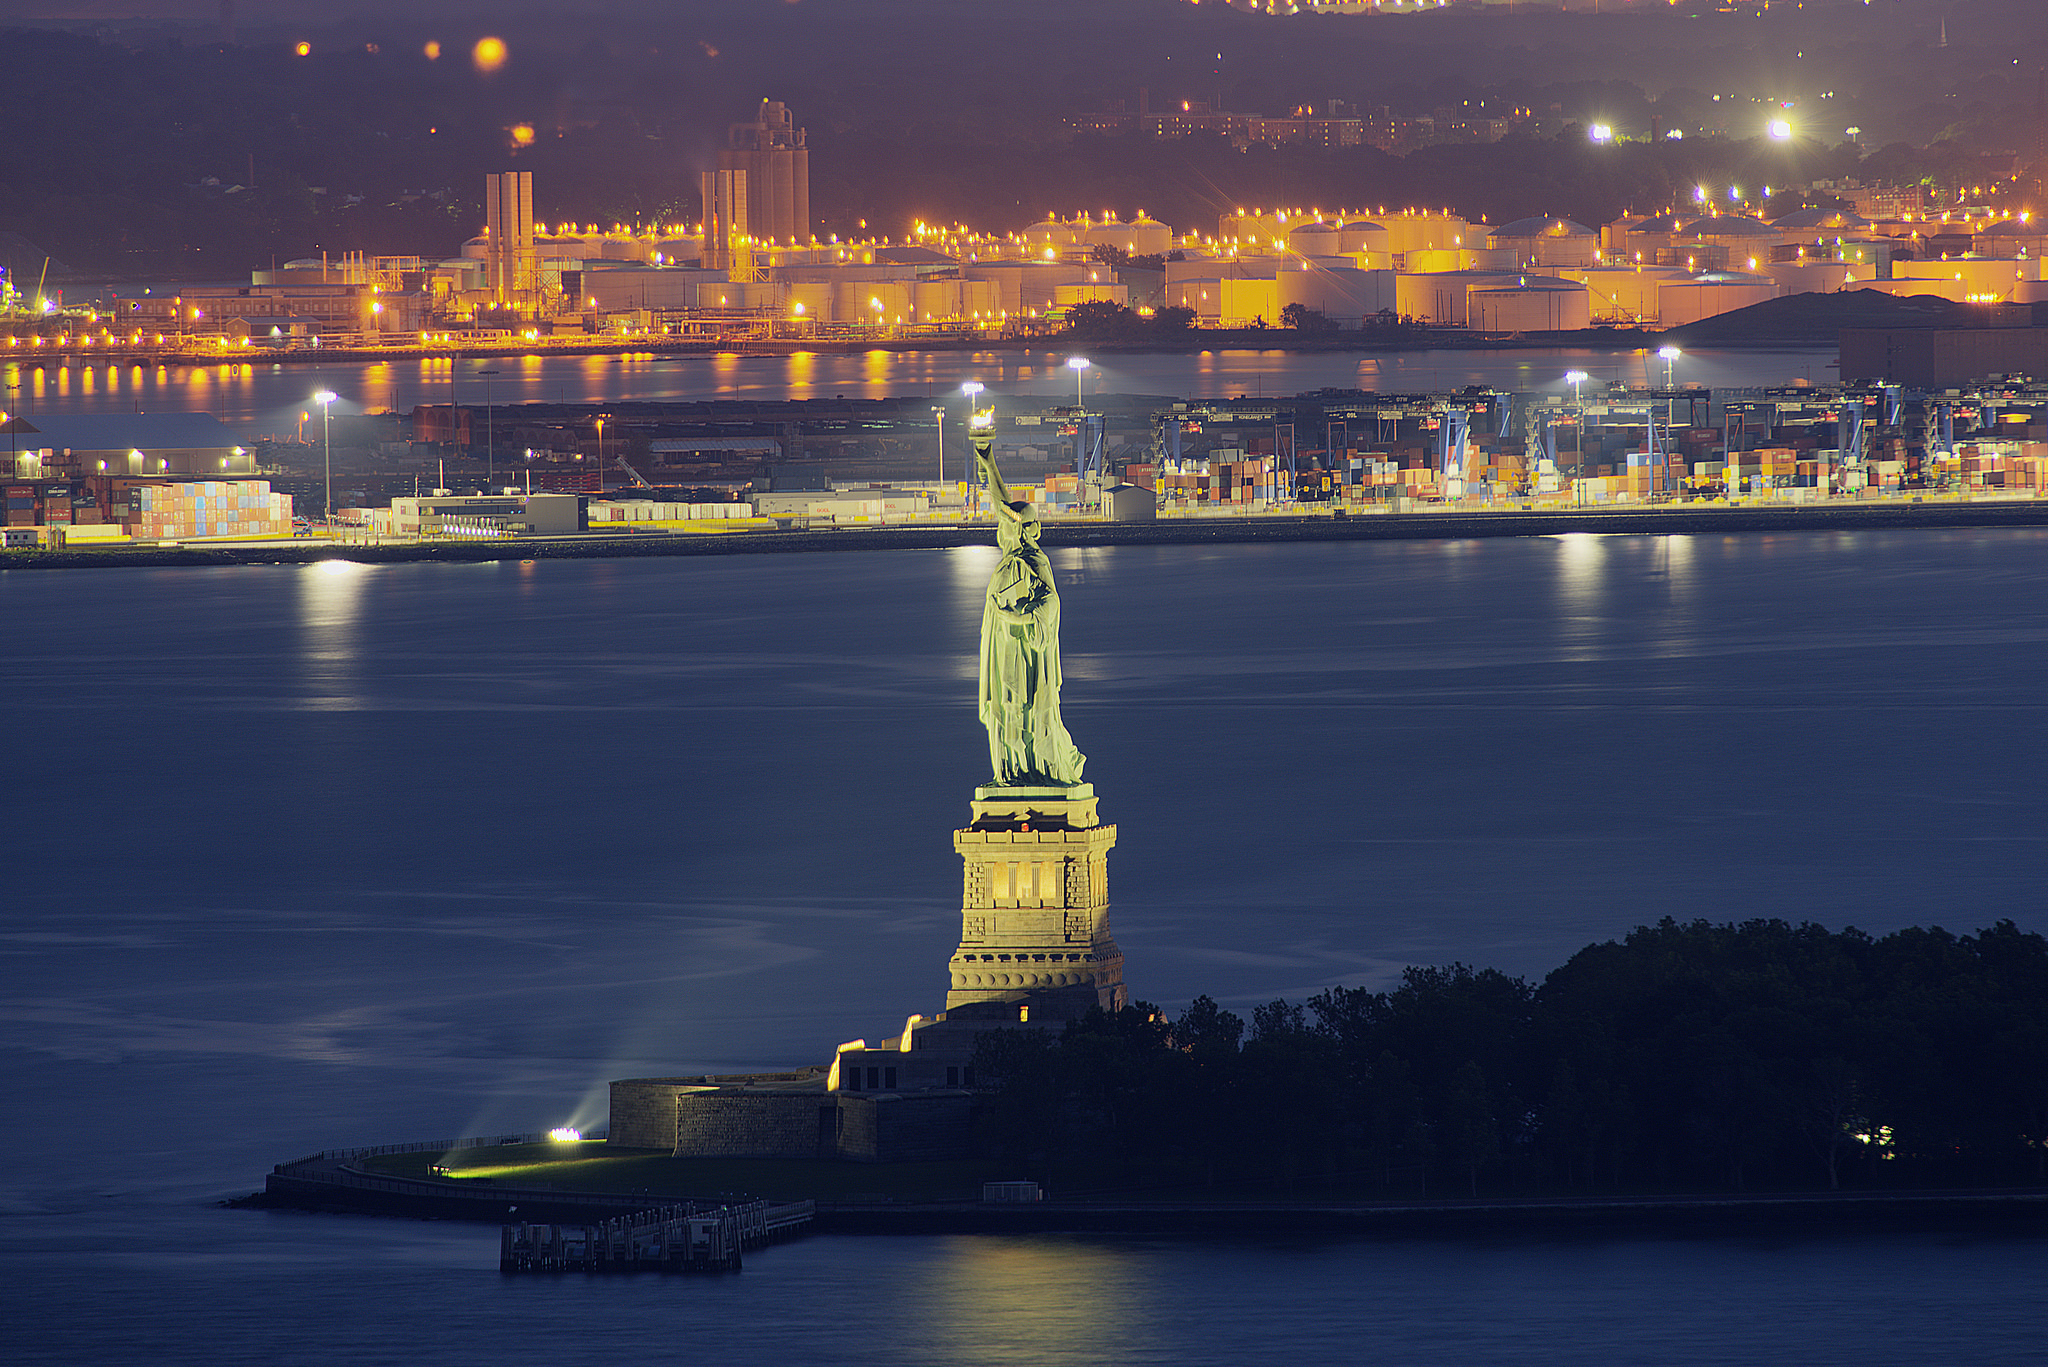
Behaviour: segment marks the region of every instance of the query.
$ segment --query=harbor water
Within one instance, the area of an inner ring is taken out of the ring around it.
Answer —
[[[243,358],[214,365],[141,366],[110,360],[66,366],[5,358],[0,373],[27,414],[156,411],[210,411],[251,438],[297,432],[315,390],[337,393],[336,414],[388,409],[407,412],[420,404],[513,405],[522,403],[879,398],[909,394],[957,395],[960,383],[976,379],[996,393],[1046,395],[1049,401],[1071,401],[1078,388],[1066,352],[869,352],[779,356],[557,355],[416,358],[378,361]],[[1584,371],[1594,384],[1662,385],[1666,365],[1653,351],[1457,350],[1360,354],[1239,351],[1097,356],[1080,391],[1196,398],[1290,395],[1326,387],[1408,393],[1486,386],[1515,391],[1564,390],[1567,371]],[[1833,383],[1835,348],[1690,353],[1673,364],[1673,382],[1723,388]]]
[[[0,950],[0,1083],[14,1102],[0,1148],[0,1279],[17,1363],[486,1363],[707,1355],[733,1362],[2025,1362],[2037,1355],[2044,1241],[1970,1236],[1414,1241],[823,1237],[764,1251],[731,1279],[498,1279],[494,1227],[218,1210],[210,1202],[258,1188],[270,1164],[325,1147],[601,1122],[609,1078],[802,1064],[938,1005],[957,922],[958,862],[949,844],[986,757],[974,710],[975,643],[992,546],[948,550],[536,563],[271,566],[1,573],[12,856]],[[1455,959],[1539,978],[1580,947],[1664,916],[1978,929],[2003,916],[2048,931],[2039,885],[2048,627],[2039,614],[2048,532],[2014,530],[1060,549],[1068,722],[1119,837],[1110,890],[1133,995],[1173,1009],[1206,991],[1235,1009]]]

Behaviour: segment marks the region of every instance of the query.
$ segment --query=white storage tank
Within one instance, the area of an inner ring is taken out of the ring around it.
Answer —
[[[2003,301],[2022,282],[2043,279],[2043,261],[2036,258],[1998,258],[1968,256],[1958,259],[1943,260],[1897,261],[1892,264],[1893,279],[1916,279],[1951,280],[1963,284],[1966,296]]]
[[[1091,247],[1099,245],[1113,247],[1132,255],[1163,254],[1171,248],[1172,232],[1167,226],[1145,216],[1126,222],[1111,214],[1102,221],[1088,224],[1082,235],[1082,244]]]
[[[1029,226],[1021,234],[1030,248],[1039,249],[1050,247],[1061,252],[1077,243],[1078,235],[1075,226],[1054,217],[1048,217]]]
[[[1024,315],[1051,307],[1058,285],[1087,282],[1091,270],[1080,264],[1036,262],[1013,263],[980,262],[967,264],[961,269],[968,280],[991,282],[997,291],[998,311]]]
[[[1340,251],[1347,253],[1366,251],[1383,253],[1389,250],[1390,237],[1386,229],[1377,222],[1360,219],[1345,222],[1340,227],[1341,242]]]
[[[1343,252],[1343,234],[1339,225],[1321,221],[1306,221],[1292,228],[1287,235],[1288,246],[1291,251],[1303,256],[1314,257],[1336,256]]]
[[[1484,245],[1484,231],[1475,228],[1464,219],[1452,215],[1402,213],[1371,220],[1387,232],[1386,251],[1404,253],[1426,250],[1460,250]]]
[[[785,285],[786,311],[793,316],[816,322],[832,321],[834,286],[820,282],[799,282]]]
[[[1560,278],[1579,281],[1587,288],[1590,317],[1595,321],[1633,323],[1656,321],[1660,316],[1660,290],[1667,281],[1688,279],[1689,275],[1680,267],[1570,268],[1558,271]]]
[[[1497,333],[1576,330],[1589,326],[1588,290],[1580,281],[1531,275],[1511,284],[1492,284],[1470,288],[1468,302],[1468,326],[1476,331]]]
[[[1396,311],[1401,315],[1439,326],[1465,326],[1468,314],[1468,297],[1472,288],[1512,283],[1521,278],[1512,273],[1452,271],[1439,273],[1399,274],[1396,281]]]
[[[839,281],[832,286],[833,317],[837,321],[876,324],[891,324],[910,320],[912,312],[911,281],[856,281]]]
[[[1472,253],[1462,249],[1429,249],[1414,249],[1405,254],[1403,265],[1405,271],[1418,274],[1436,274],[1471,269],[1475,264]],[[1511,271],[1518,268],[1511,259],[1503,268]]]
[[[1778,285],[1768,277],[1734,272],[1711,272],[1665,283],[1659,290],[1659,314],[1661,326],[1669,328],[1730,312],[1778,297]]]
[[[1767,264],[1759,273],[1766,275],[1778,285],[1781,295],[1835,292],[1846,288],[1859,280],[1872,278],[1874,271],[1872,267],[1846,262],[1809,260]]]
[[[1303,268],[1282,270],[1277,277],[1277,305],[1281,310],[1294,303],[1321,313],[1344,326],[1357,326],[1363,319],[1398,306],[1394,272],[1387,270],[1359,270],[1348,265],[1328,267],[1319,263],[1304,263]]]
[[[1486,243],[1489,247],[1511,251],[1516,266],[1582,267],[1596,265],[1600,259],[1600,238],[1598,233],[1582,224],[1560,217],[1532,217],[1518,220],[1491,229]]]

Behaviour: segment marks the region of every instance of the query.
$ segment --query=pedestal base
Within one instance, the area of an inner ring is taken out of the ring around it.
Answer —
[[[974,828],[1027,825],[1037,828],[1087,829],[1099,825],[1096,797],[1092,783],[1063,787],[1013,787],[986,785],[976,788],[971,806]]]
[[[1076,1001],[1090,997],[1105,1010],[1119,1010],[1125,1001],[1122,956],[1107,928],[1107,853],[1116,841],[1116,827],[1100,825],[1092,784],[1061,787],[985,786],[975,789],[972,825],[955,833],[954,844],[964,863],[962,937],[949,965],[948,1012],[979,1004],[1025,1007],[1040,999],[1050,1014],[1070,1014]]]

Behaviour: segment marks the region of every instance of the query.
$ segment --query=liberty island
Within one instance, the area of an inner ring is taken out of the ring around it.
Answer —
[[[1000,557],[987,587],[979,646],[978,716],[987,733],[991,776],[972,793],[970,823],[952,834],[964,868],[960,936],[950,960],[945,1009],[933,1015],[911,1014],[895,1037],[841,1043],[830,1063],[779,1073],[619,1080],[611,1084],[609,1140],[615,1146],[669,1150],[677,1157],[834,1158],[878,1162],[969,1157],[977,1038],[992,1030],[1059,1028],[1096,1010],[1119,1012],[1127,1004],[1122,955],[1108,929],[1107,863],[1117,828],[1101,823],[1094,786],[1081,780],[1085,759],[1060,716],[1060,597],[1031,504],[1011,499],[994,455],[993,411],[975,413],[969,430],[978,474],[993,506]]]

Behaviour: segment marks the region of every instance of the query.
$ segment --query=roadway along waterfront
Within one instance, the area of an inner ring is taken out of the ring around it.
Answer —
[[[1656,508],[1393,514],[1173,518],[1147,523],[1051,519],[1044,524],[1047,547],[1469,539],[1571,535],[1732,535],[1789,532],[2032,527],[2048,525],[2048,502],[2030,499],[1956,501],[1844,503],[1818,505],[1671,504]],[[989,523],[978,522],[877,528],[753,531],[719,534],[615,533],[593,536],[395,541],[331,541],[315,539],[159,547],[9,551],[0,565],[9,568],[91,568],[313,563],[317,561],[473,563],[512,560],[667,557],[945,548],[988,541],[994,533]]]

